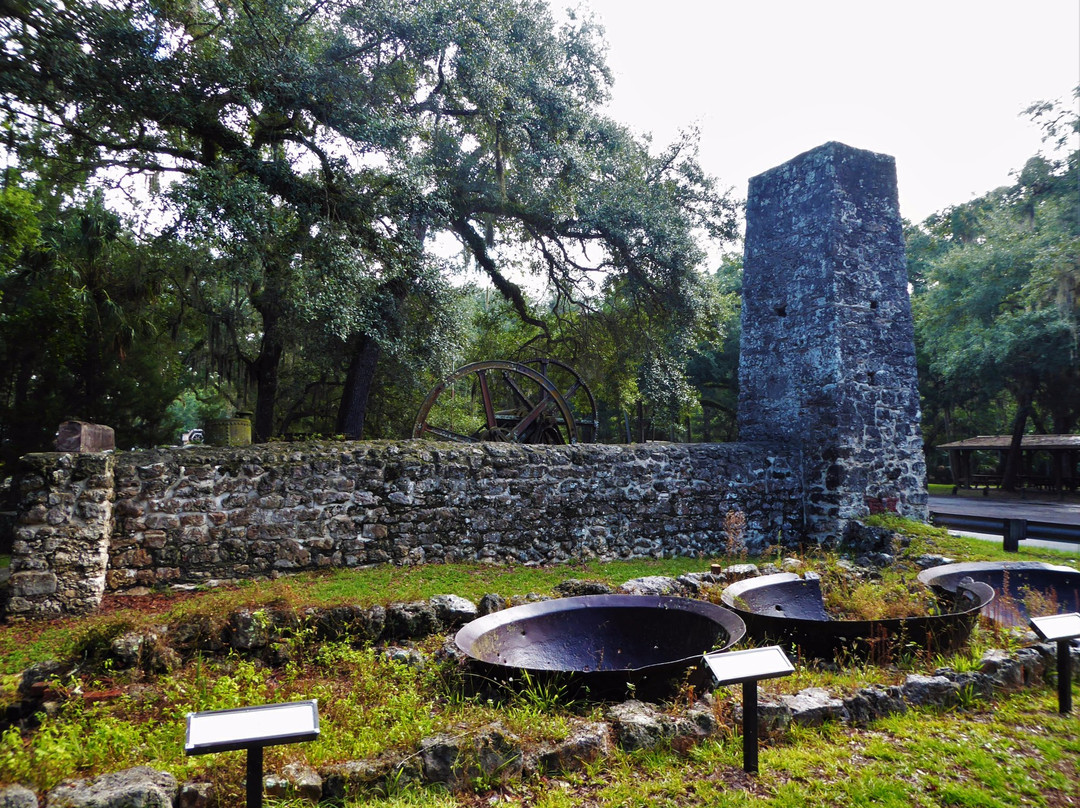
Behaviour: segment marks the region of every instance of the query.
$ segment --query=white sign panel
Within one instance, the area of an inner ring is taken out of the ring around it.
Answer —
[[[1031,618],[1030,623],[1031,627],[1043,640],[1050,641],[1069,639],[1080,636],[1080,613],[1068,613],[1043,617]]]
[[[188,714],[185,752],[190,755],[291,743],[318,739],[319,731],[317,700]]]
[[[785,676],[794,672],[794,667],[779,645],[731,652],[719,652],[705,655],[705,659],[710,669],[720,685],[737,683]]]

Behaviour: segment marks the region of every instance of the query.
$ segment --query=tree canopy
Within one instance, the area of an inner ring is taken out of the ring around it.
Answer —
[[[1055,433],[1072,433],[1080,416],[1080,211],[1078,151],[1033,156],[1016,175],[1016,182],[928,219],[921,228],[909,230],[908,249],[915,294],[916,328],[923,362],[924,428],[931,443],[995,431],[986,419],[1000,402],[1012,411],[1010,429],[1016,448],[1026,429]],[[1063,130],[1079,133],[1076,115],[1055,104],[1039,104],[1028,111],[1038,120],[1047,120],[1047,140],[1056,146]],[[1011,452],[1004,486],[1015,485],[1019,450]]]
[[[28,0],[0,10],[0,104],[7,162],[20,179],[0,208],[0,227],[21,233],[2,258],[23,282],[35,275],[24,248],[34,236],[33,203],[59,216],[90,196],[143,215],[122,225],[135,251],[168,256],[161,329],[191,337],[170,352],[185,364],[173,375],[227,388],[238,406],[253,396],[256,436],[266,440],[296,414],[335,405],[334,430],[358,437],[363,432],[368,402],[382,370],[394,368],[415,380],[453,350],[455,294],[449,278],[462,261],[438,246],[455,239],[467,264],[479,268],[534,333],[553,338],[560,315],[595,310],[604,290],[617,286],[629,313],[658,345],[673,342],[700,317],[702,239],[734,236],[734,204],[698,166],[693,133],[658,151],[600,112],[612,81],[604,61],[601,30],[571,13],[560,23],[538,0],[362,0],[221,0],[217,2]],[[531,274],[549,290],[541,312],[521,289]],[[86,417],[108,409],[75,399],[66,406]]]

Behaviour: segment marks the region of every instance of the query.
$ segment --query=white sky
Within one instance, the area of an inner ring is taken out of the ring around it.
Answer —
[[[832,139],[896,157],[902,217],[915,221],[1010,182],[1010,174],[1040,149],[1041,131],[1020,113],[1036,101],[1061,99],[1074,106],[1071,91],[1080,81],[1080,0],[673,0],[579,0],[594,11],[607,32],[608,63],[616,76],[610,115],[640,133],[652,133],[657,146],[673,141],[678,131],[697,124],[701,131],[701,162],[706,170],[745,199],[748,178]],[[568,4],[550,0],[554,9]]]

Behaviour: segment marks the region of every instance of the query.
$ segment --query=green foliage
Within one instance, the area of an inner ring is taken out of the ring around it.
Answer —
[[[15,264],[25,250],[34,247],[40,234],[40,227],[37,217],[39,207],[31,191],[12,185],[5,185],[0,191],[0,277]]]
[[[1063,150],[1057,137],[1066,128],[1076,132],[1078,117],[1063,106],[1050,104],[1031,108],[1032,117],[1050,120],[1046,136],[1058,151],[1032,157],[1018,174],[1016,183],[952,208],[908,230],[909,273],[915,289],[913,298],[926,438],[929,445],[974,435],[1024,431],[1032,423],[1038,432],[1071,433],[1080,415],[1076,381],[1080,376],[1080,200],[1077,196],[1078,152]]]
[[[559,682],[557,678],[546,679],[532,674],[527,670],[523,670],[521,687],[513,687],[511,692],[513,700],[519,703],[522,708],[540,713],[549,712],[558,709],[573,709],[573,700],[568,697],[568,688],[566,684]]]
[[[316,643],[300,637],[291,662],[279,669],[236,656],[195,659],[169,674],[100,672],[85,662],[73,678],[55,683],[61,709],[42,716],[39,728],[0,733],[0,782],[22,782],[43,791],[70,776],[88,777],[140,764],[166,770],[183,780],[214,780],[226,805],[239,799],[243,752],[188,759],[181,750],[185,712],[318,697],[323,733],[316,743],[267,749],[267,771],[276,771],[296,760],[318,768],[335,762],[412,754],[421,738],[444,731],[457,735],[497,720],[530,745],[563,741],[581,720],[601,720],[600,707],[569,702],[559,686],[527,677],[505,701],[493,702],[460,690],[454,668],[429,657],[424,669],[396,662],[382,649],[341,642]],[[1073,795],[1080,786],[1074,761],[1080,747],[1076,716],[1059,716],[1051,687],[979,700],[972,689],[961,693],[957,710],[916,710],[882,719],[865,731],[835,724],[819,728],[795,727],[783,735],[762,739],[760,774],[749,789],[741,770],[741,744],[721,690],[713,697],[718,719],[731,730],[687,748],[678,745],[634,754],[618,751],[578,771],[531,776],[484,795],[415,787],[391,776],[378,794],[356,796],[346,805],[411,806],[466,806],[481,800],[513,805],[794,805],[944,804],[939,795],[976,804],[1036,799],[1039,794]],[[448,591],[494,591],[510,594],[544,590],[569,570],[498,569],[448,565],[442,570],[388,570],[393,580],[374,570],[262,583],[238,590],[250,603],[318,603],[331,592],[347,602],[368,602],[389,590],[408,600]],[[898,669],[863,663],[849,671],[822,673],[801,667],[794,676],[761,684],[766,696],[814,685],[845,692],[872,684],[896,684]],[[645,565],[597,565],[574,573],[612,581],[649,573],[678,574],[672,561]],[[987,645],[1002,638],[982,634],[968,652],[946,660],[909,660],[915,671],[928,672],[942,664],[969,671]],[[89,624],[81,647],[97,648],[138,619],[117,615]],[[217,592],[207,592],[196,608],[219,612],[231,605]],[[121,690],[120,697],[95,703],[82,696],[104,688]],[[31,633],[22,625],[8,632],[28,644]],[[146,620],[166,622],[181,613],[147,615]],[[445,638],[433,638],[424,648],[432,652]],[[71,634],[71,624],[51,628]],[[683,559],[686,570],[702,563]]]
[[[137,237],[105,203],[101,193],[75,202],[44,206],[37,216],[42,229],[32,248],[23,249],[8,273],[0,276],[0,429],[6,462],[27,451],[49,449],[59,421],[74,417],[115,426],[118,446],[149,445],[173,438],[177,426],[166,410],[187,377],[176,348],[183,340],[184,329],[173,288],[167,283],[167,260],[154,249],[136,245]]]
[[[140,242],[169,257],[172,304],[160,328],[177,344],[158,350],[203,378],[186,380],[188,390],[216,387],[233,408],[254,409],[257,439],[295,430],[359,435],[370,417],[372,434],[397,437],[407,430],[417,394],[460,350],[459,299],[446,281],[461,265],[442,256],[435,239],[453,239],[531,330],[512,346],[520,351],[539,335],[557,343],[560,320],[595,306],[594,278],[608,278],[639,329],[650,334],[649,351],[639,351],[626,378],[636,377],[646,355],[660,368],[700,309],[697,274],[702,238],[730,238],[734,231],[733,204],[699,168],[693,132],[657,152],[600,113],[610,82],[598,27],[574,14],[558,26],[544,4],[530,0],[432,0],[341,5],[264,2],[185,5],[144,0],[126,5],[31,0],[0,21],[0,59],[0,113],[17,166],[47,188],[86,190],[116,185],[136,198],[148,217]],[[552,315],[538,315],[513,276],[542,278]],[[148,176],[151,193],[131,193],[134,175]],[[114,270],[108,248],[96,260],[108,274]],[[683,397],[666,395],[660,406],[682,406]],[[646,375],[676,381],[678,373]],[[119,422],[111,406],[99,412]]]

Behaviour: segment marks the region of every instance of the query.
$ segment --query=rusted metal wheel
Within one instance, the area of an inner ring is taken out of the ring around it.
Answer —
[[[456,370],[433,388],[421,406],[413,430],[413,437],[466,442],[489,441],[558,444],[578,442],[579,436],[572,410],[556,385],[537,370],[524,364],[499,359],[469,364]]]
[[[579,442],[590,443],[595,442],[598,432],[598,419],[596,402],[591,390],[578,373],[570,366],[558,360],[547,358],[534,358],[523,364],[538,370],[550,381],[555,384],[572,411],[577,428]]]

